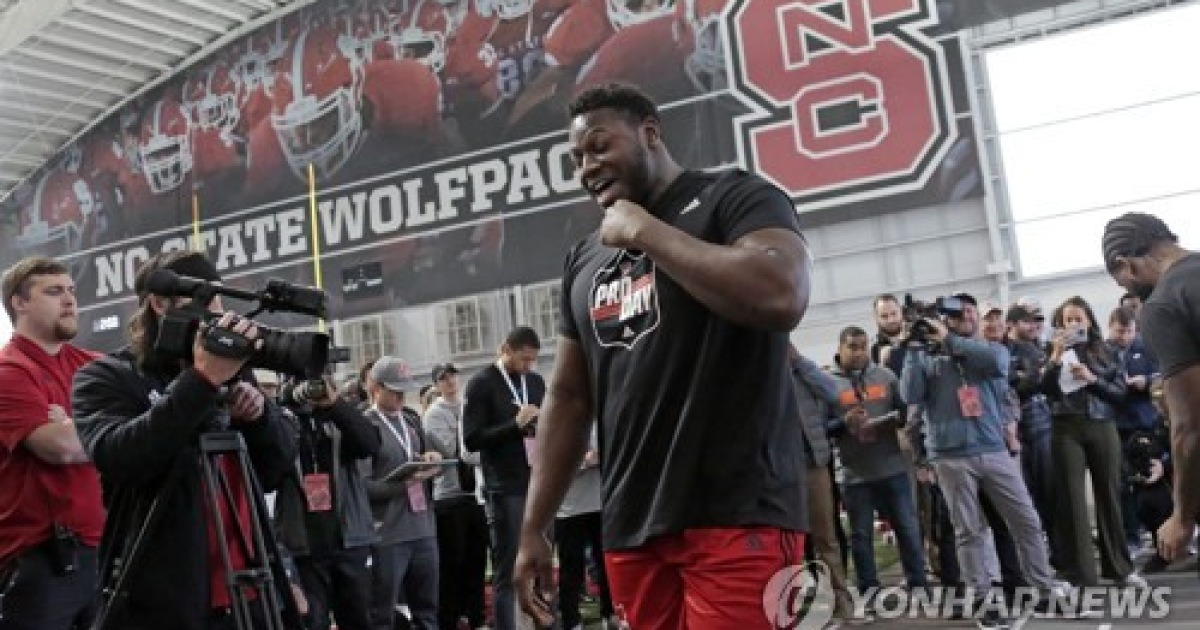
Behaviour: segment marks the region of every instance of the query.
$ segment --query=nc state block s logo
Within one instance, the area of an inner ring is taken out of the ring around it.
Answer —
[[[736,121],[742,163],[786,190],[804,207],[810,209],[921,189],[957,137],[943,47],[920,30],[937,24],[934,0],[735,0],[726,18],[733,53],[735,93],[756,111]]]

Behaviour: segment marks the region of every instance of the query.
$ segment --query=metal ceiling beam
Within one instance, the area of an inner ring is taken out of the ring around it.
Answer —
[[[231,0],[240,5],[253,7],[259,10],[272,10],[278,8],[279,4],[266,0]]]
[[[195,26],[212,33],[225,33],[230,29],[230,25],[218,24],[201,19],[196,16],[186,16],[163,8],[154,4],[146,3],[136,0],[114,0],[118,4],[151,14],[176,22],[184,26]]]
[[[22,112],[30,114],[33,118],[26,123],[29,124],[40,125],[49,120],[60,119],[70,120],[82,124],[92,123],[92,116],[88,114],[71,113],[63,109],[41,110],[36,109],[30,104],[13,101],[0,101],[0,109],[12,112]]]
[[[172,69],[169,65],[162,63],[139,58],[138,54],[130,54],[104,47],[98,47],[55,33],[40,32],[36,37],[41,40],[60,46],[85,53],[91,56],[97,56],[119,61],[125,61],[130,64],[154,69],[164,73]]]
[[[241,23],[253,16],[247,15],[226,7],[220,6],[209,0],[176,0],[176,1],[204,12],[215,14],[222,16],[237,23]]]
[[[103,76],[118,78],[137,84],[141,84],[152,78],[154,75],[147,76],[142,73],[137,73],[127,70],[127,66],[99,64],[59,54],[51,53],[31,47],[22,47],[14,52],[21,55],[50,62],[80,69]]]
[[[0,139],[12,145],[11,150],[27,148],[38,153],[52,153],[58,150],[58,145],[49,143],[33,138],[29,129],[17,130],[12,130],[0,129]]]
[[[103,110],[109,105],[108,101],[89,98],[87,92],[80,93],[55,91],[11,81],[9,82],[0,82],[0,95],[9,90],[19,93],[21,92],[62,102],[81,105]]]
[[[0,163],[6,163],[24,165],[35,169],[46,163],[52,156],[38,157],[32,157],[21,154],[6,153],[0,156]]]
[[[62,138],[68,138],[76,134],[74,131],[61,128],[39,126],[35,126],[30,120],[17,120],[0,116],[0,128],[6,127],[22,131],[27,134],[33,135]],[[4,133],[1,129],[0,133]]]
[[[208,43],[205,39],[177,29],[172,30],[142,19],[116,12],[103,10],[97,7],[85,4],[79,4],[77,9],[89,15],[135,28],[164,37],[178,40],[202,47]]]
[[[190,52],[189,48],[170,45],[166,43],[171,37],[164,37],[164,41],[155,41],[151,39],[143,39],[105,29],[94,24],[63,17],[58,20],[59,24],[73,29],[108,38],[133,46],[151,49],[175,58],[184,56]]]
[[[273,4],[269,10],[242,23],[221,29],[218,36],[199,40],[197,50],[175,62],[172,73],[167,73],[144,80],[137,86],[128,89],[123,93],[122,98],[94,117],[90,123],[72,131],[41,127],[37,128],[43,135],[68,138],[63,144],[76,140],[91,129],[119,111],[129,102],[155,89],[184,69],[205,60],[216,51],[268,24],[312,4],[315,0],[291,0],[283,5]],[[198,36],[177,32],[163,32],[161,28],[142,29],[185,41],[195,41]],[[106,11],[90,10],[81,0],[75,7],[103,18]],[[8,197],[15,186],[0,187],[0,202]],[[120,22],[115,12],[107,18]],[[24,173],[17,182],[29,177],[29,173]],[[147,13],[162,14],[150,8]],[[135,6],[134,2],[128,1],[122,4]],[[147,8],[143,3],[137,3],[142,9]],[[19,127],[29,128],[27,123]],[[193,20],[183,24],[194,24]]]
[[[127,90],[107,85],[101,82],[91,81],[67,76],[21,64],[6,63],[3,67],[10,72],[30,77],[42,79],[90,90],[123,97],[127,94]]]

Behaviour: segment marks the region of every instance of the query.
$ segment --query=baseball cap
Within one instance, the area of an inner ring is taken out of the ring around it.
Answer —
[[[1041,317],[1028,308],[1019,304],[1015,304],[1009,308],[1006,318],[1007,323],[1013,323],[1025,321],[1037,320]]]
[[[1017,299],[1017,305],[1022,306],[1032,313],[1035,320],[1045,320],[1040,302],[1037,298],[1030,296],[1025,296]]]
[[[431,372],[432,381],[435,383],[439,381],[448,374],[458,374],[459,372],[458,368],[451,363],[443,363],[434,366]]]
[[[371,378],[382,386],[394,392],[402,392],[408,390],[416,389],[416,384],[412,377],[412,372],[406,361],[400,358],[391,356],[385,356],[378,359],[373,365],[370,371]]]
[[[994,312],[1004,313],[1003,308],[998,304],[994,302],[988,302],[984,303],[982,308],[980,310],[983,316],[986,317]]]

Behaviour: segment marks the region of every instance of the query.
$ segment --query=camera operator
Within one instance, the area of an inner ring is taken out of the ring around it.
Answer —
[[[234,627],[222,556],[227,551],[235,569],[246,568],[250,558],[237,538],[250,536],[250,502],[260,498],[249,496],[250,480],[240,476],[236,458],[219,456],[236,508],[210,515],[204,493],[218,490],[204,487],[197,438],[228,418],[229,428],[242,434],[254,471],[266,492],[275,489],[290,470],[296,454],[294,433],[275,403],[268,402],[252,382],[246,359],[217,356],[205,348],[203,339],[211,327],[253,343],[259,335],[254,322],[228,311],[211,325],[202,325],[193,345],[191,361],[165,355],[154,347],[165,311],[188,303],[191,298],[171,298],[150,293],[148,278],[159,268],[206,281],[220,280],[217,270],[201,253],[173,252],[152,257],[138,272],[134,284],[140,303],[130,323],[130,346],[86,365],[75,377],[73,397],[80,437],[100,473],[108,515],[101,545],[101,579],[106,582],[123,569],[130,575],[121,592],[109,595],[103,628],[130,630],[223,630]],[[216,533],[218,517],[229,537],[227,550],[221,550]],[[125,567],[135,537],[144,553],[131,566]],[[296,627],[295,612],[285,599],[285,624]],[[161,519],[149,531],[144,525],[154,505],[153,511]],[[218,296],[205,306],[218,314],[223,308]],[[287,583],[279,569],[276,584]],[[229,395],[223,400],[220,392],[227,386]]]
[[[78,331],[74,284],[66,266],[49,258],[22,259],[4,272],[2,283],[5,309],[14,327],[13,336],[0,352],[0,506],[0,625],[4,630],[64,630],[89,628],[95,611],[96,553],[104,522],[98,477],[82,446],[70,416],[70,387],[74,372],[96,356],[70,343]]]
[[[371,545],[377,540],[364,481],[360,473],[359,462],[375,456],[380,449],[381,437],[377,428],[349,402],[337,397],[332,378],[317,381],[294,381],[283,384],[280,400],[299,437],[296,467],[279,489],[276,501],[276,527],[280,542],[294,557],[300,581],[309,603],[309,630],[328,630],[332,611],[340,630],[370,630],[369,616],[371,575],[367,566]]]
[[[963,295],[961,309],[946,316],[946,323],[934,318],[921,319],[921,326],[914,326],[901,379],[901,394],[909,404],[922,404],[926,411],[926,446],[948,507],[958,547],[958,556],[967,584],[983,594],[991,584],[986,566],[988,524],[980,499],[980,491],[992,502],[1011,534],[1027,582],[1048,597],[1055,586],[1047,558],[1047,551],[1040,523],[1016,461],[1009,454],[1005,436],[1007,385],[1009,353],[1002,345],[974,339],[977,315],[970,297]],[[994,609],[989,609],[979,623],[981,628],[1005,627]],[[929,337],[918,338],[918,329]],[[932,354],[930,344],[940,350]]]
[[[1157,532],[1171,515],[1173,510],[1172,483],[1173,474],[1168,440],[1164,430],[1160,429],[1135,432],[1125,444],[1125,474],[1128,481],[1135,489],[1135,512],[1137,522],[1153,534],[1156,553],[1142,566],[1142,572],[1148,574],[1164,571],[1171,564],[1158,550]]]

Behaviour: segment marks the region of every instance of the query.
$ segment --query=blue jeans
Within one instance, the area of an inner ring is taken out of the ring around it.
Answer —
[[[846,485],[844,489],[844,501],[850,522],[851,536],[851,553],[856,571],[857,584],[860,591],[879,585],[873,548],[874,518],[876,511],[890,523],[895,533],[903,569],[909,587],[926,586],[925,561],[917,513],[910,480],[907,473],[901,473],[874,481]]]

